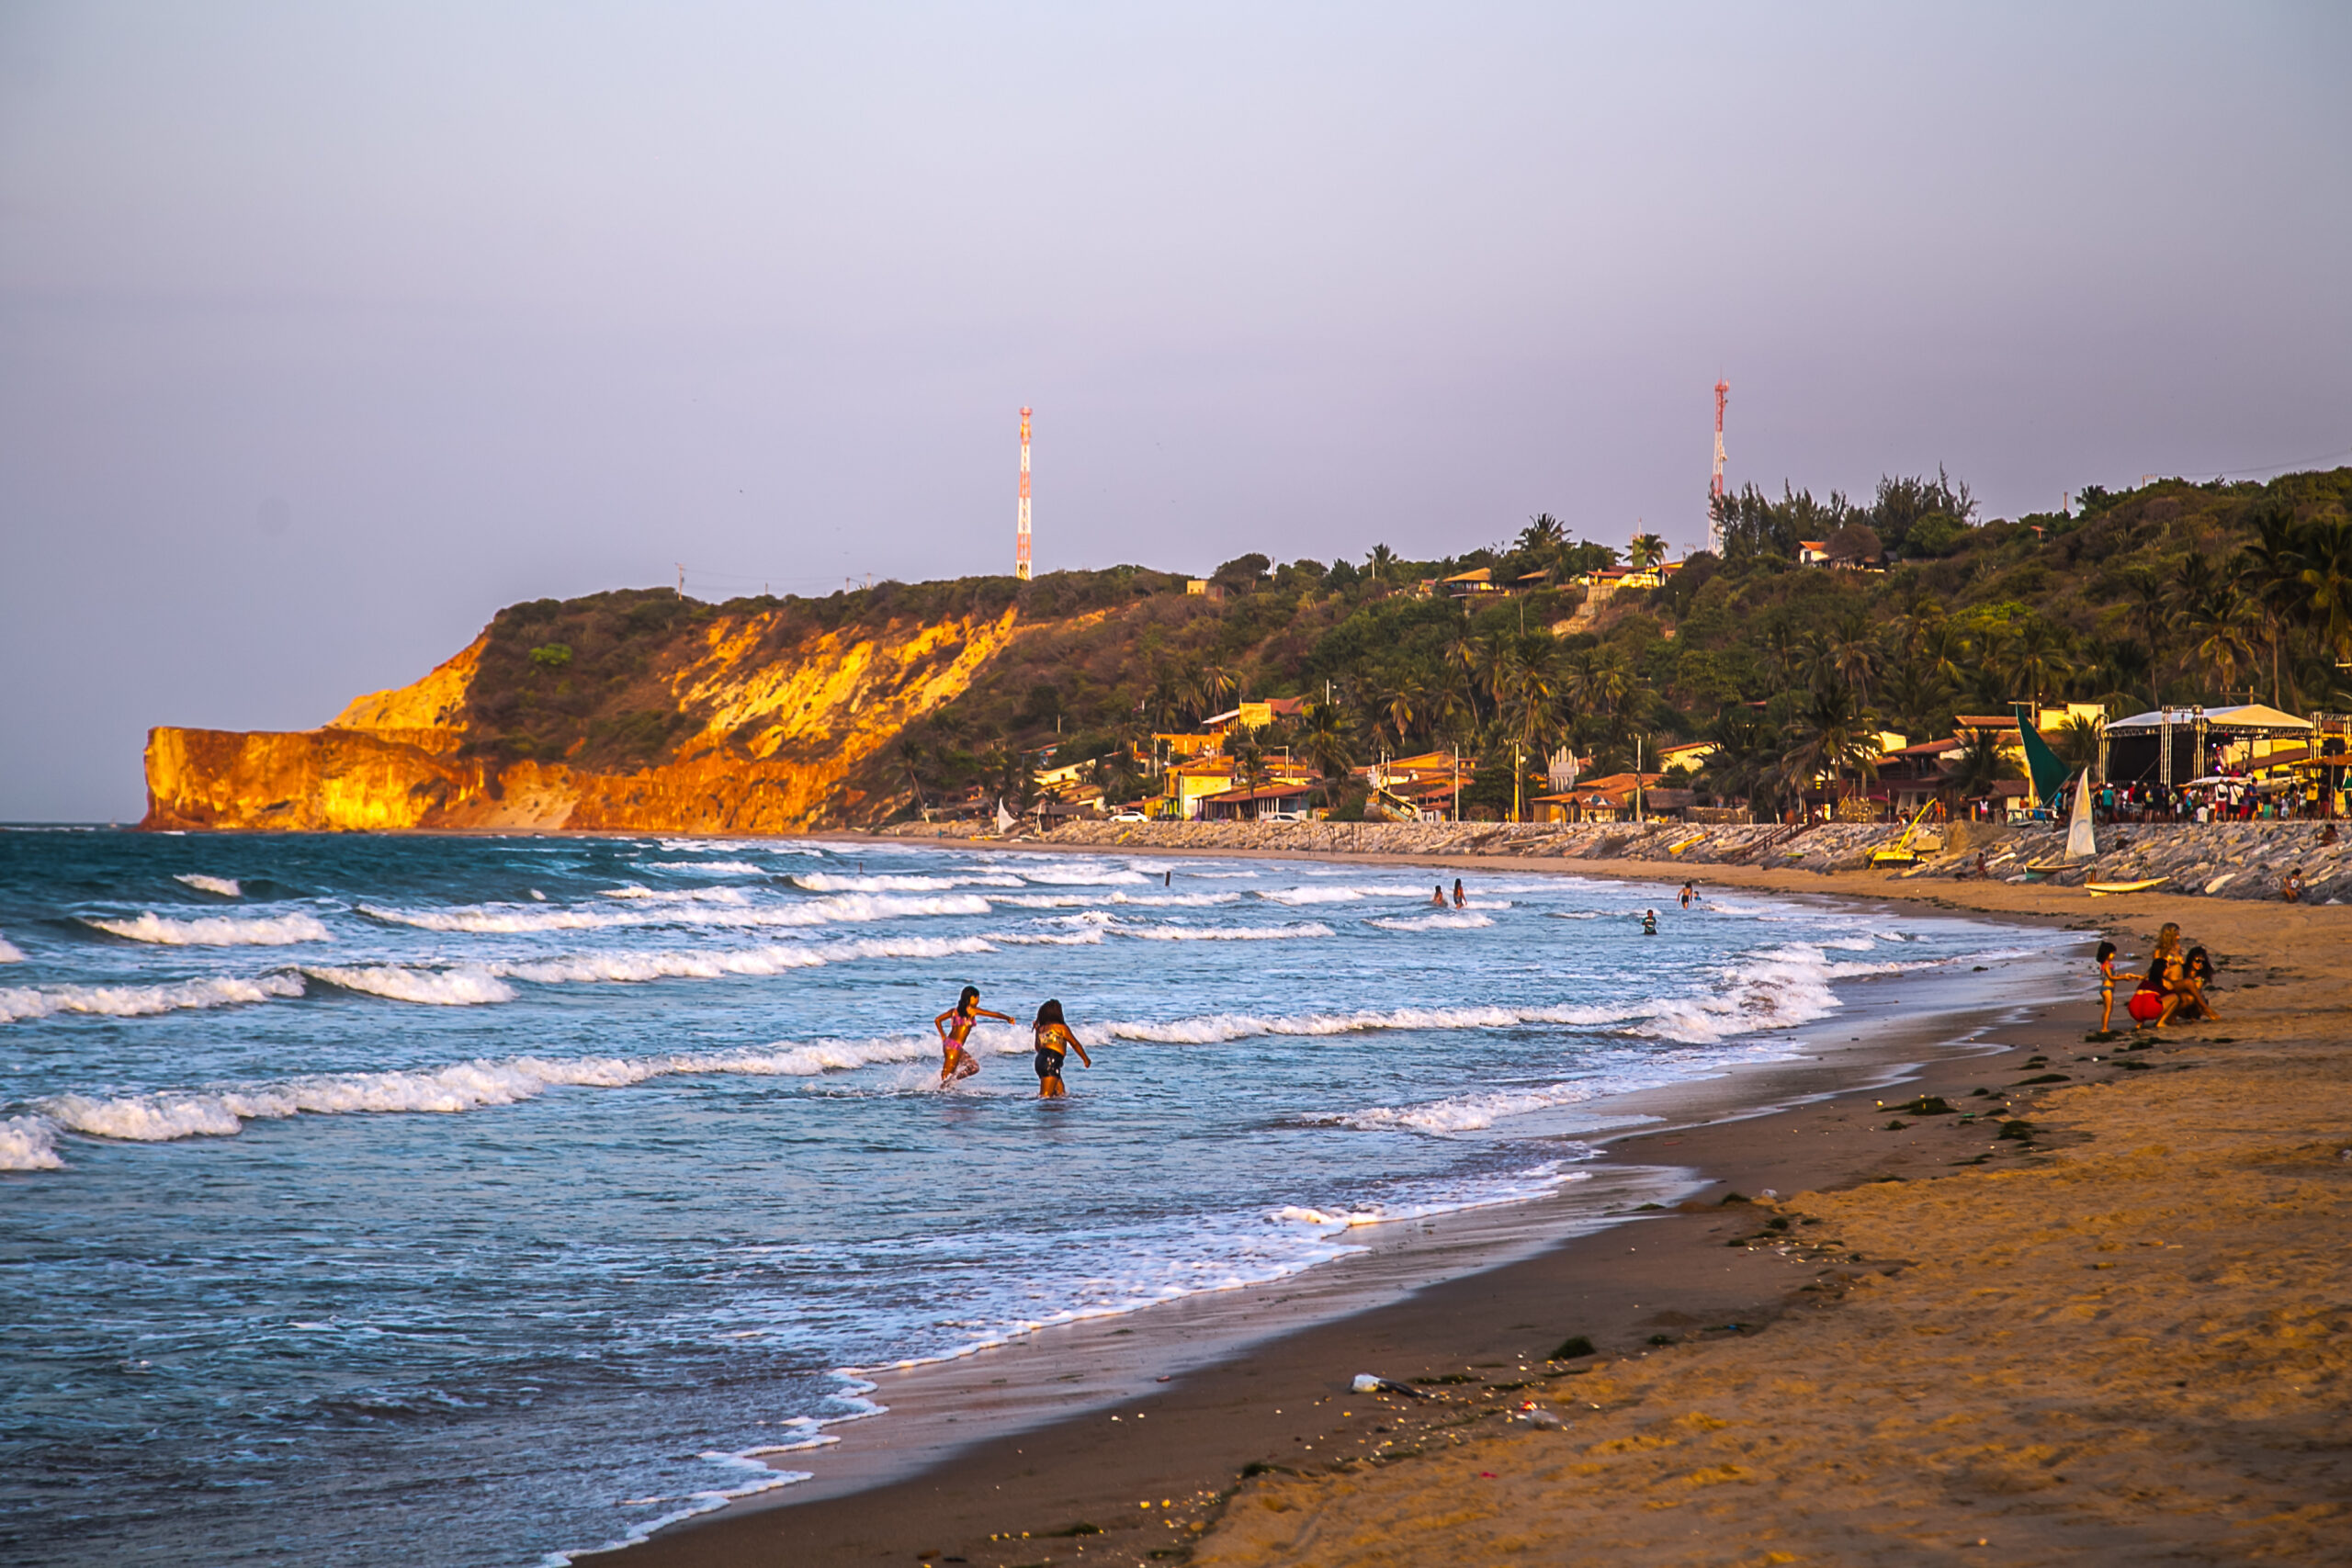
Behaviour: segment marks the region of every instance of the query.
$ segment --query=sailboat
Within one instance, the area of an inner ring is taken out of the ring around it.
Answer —
[[[2057,860],[2030,862],[2026,868],[2030,879],[2040,880],[2067,866],[2084,863],[2096,859],[2098,852],[2093,818],[2088,767],[2079,773],[2064,852]]]
[[[1006,810],[1000,796],[995,814],[995,825],[998,835],[1002,836],[1016,825],[1017,819]]]

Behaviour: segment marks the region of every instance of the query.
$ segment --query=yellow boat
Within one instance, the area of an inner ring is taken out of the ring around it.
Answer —
[[[2164,885],[2171,879],[2167,876],[2129,882],[2112,883],[2085,883],[2085,889],[2094,897],[2127,894],[2149,890]]]

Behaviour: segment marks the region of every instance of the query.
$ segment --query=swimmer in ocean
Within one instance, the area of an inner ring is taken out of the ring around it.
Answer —
[[[1654,908],[1646,910],[1642,919],[1643,934],[1652,936],[1657,934],[1658,928],[1657,912]]]
[[[1696,897],[1692,882],[1686,881],[1680,891],[1679,897],[1681,908],[1688,909]]]
[[[1432,897],[1430,902],[1432,907],[1442,908],[1446,906],[1446,900],[1442,884],[1433,886]]]
[[[939,1033],[944,1052],[940,1086],[975,1075],[979,1069],[979,1062],[966,1045],[970,1032],[978,1019],[989,1018],[1013,1024],[1012,1016],[978,1008],[978,987],[966,985],[955,1007],[934,1018],[934,1028]]]
[[[1455,909],[1466,908],[1468,901],[1463,882],[1458,877],[1454,881],[1453,894],[1453,905]]]
[[[1041,1005],[1033,1025],[1035,1043],[1035,1069],[1040,1081],[1039,1098],[1058,1098],[1068,1094],[1061,1073],[1067,1052],[1075,1050],[1084,1066],[1091,1067],[1091,1059],[1082,1044],[1067,1025],[1059,1000],[1050,999]]]

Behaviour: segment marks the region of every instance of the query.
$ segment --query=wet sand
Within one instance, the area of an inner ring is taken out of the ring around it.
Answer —
[[[1706,881],[1873,903],[1917,901],[2078,927],[2098,917],[2139,953],[2162,918],[2223,919],[2223,1028],[2170,1033],[2143,1051],[2086,1044],[2083,1003],[2018,1002],[1969,1056],[1898,1045],[1819,1065],[1826,1081],[1883,1080],[1891,1059],[1929,1057],[1916,1079],[1727,1122],[1689,1105],[1671,1128],[1617,1139],[1603,1164],[1635,1174],[1671,1166],[1696,1190],[1690,1202],[1384,1302],[1362,1294],[1352,1314],[1236,1348],[1211,1326],[1123,1336],[1101,1326],[1026,1341],[1000,1371],[967,1362],[953,1379],[884,1393],[902,1435],[768,1506],[699,1520],[617,1556],[630,1562],[1417,1562],[1465,1552],[1482,1560],[1612,1540],[1611,1562],[1938,1561],[2007,1520],[2002,1561],[2119,1561],[2147,1545],[2143,1497],[2207,1518],[2223,1547],[2165,1543],[2183,1561],[2241,1561],[2242,1548],[2295,1561],[2336,1525],[2346,1476],[2337,1457],[2261,1465],[2239,1439],[2273,1457],[2324,1437],[2305,1417],[2341,1393],[2334,1369],[2254,1425],[2283,1420],[2278,1445],[2179,1393],[2165,1410],[2101,1403],[2122,1366],[2197,1360],[2205,1380],[2249,1359],[2242,1341],[2210,1366],[2195,1324],[2143,1329],[2084,1303],[2083,1280],[2108,1296],[2193,1245],[2139,1235],[2195,1212],[2217,1256],[2276,1248],[2237,1209],[2264,1203],[2224,1177],[2227,1134],[2205,1112],[2222,1092],[2264,1140],[2303,1123],[2279,1077],[2328,1071],[2307,1006],[2264,1010],[2257,953],[2342,945],[2340,911],[2145,898],[2091,901],[2076,890],[1726,869]],[[1013,1418],[1046,1424],[967,1446],[945,1427],[959,1396],[984,1418],[989,1399],[1075,1371],[1069,1416],[1033,1404]],[[2192,1282],[2232,1322],[2281,1310],[2222,1261]],[[2310,1256],[2345,1214],[2293,1178],[2285,1228]],[[2100,1125],[2130,1108],[2166,1134],[2166,1156],[2111,1155],[2105,1143],[2148,1131]],[[2323,1272],[2298,1299],[2321,1315],[2289,1337],[2325,1346],[2325,1302],[2352,1299]],[[2352,1197],[2352,1168],[2324,1136],[2294,1158]],[[1363,1397],[1349,1383],[1361,1371],[1407,1381],[1427,1398]],[[1926,1093],[1949,1100],[1954,1114],[1900,1117],[1881,1105]],[[2162,1223],[2124,1204],[2132,1180],[2170,1194]],[[1228,1302],[1238,1316],[1332,1306],[1288,1300]],[[1424,863],[1515,875],[1533,867],[1482,857]],[[1543,867],[1660,881],[1657,865]],[[2100,1469],[2133,1456],[2153,1474],[2128,1486]],[[1589,1337],[1598,1356],[1548,1361],[1572,1335]],[[2032,1137],[1997,1137],[2002,1122],[2023,1118]],[[1542,1428],[1504,1413],[1532,1399]],[[2257,1327],[2255,1362],[2278,1351]],[[1725,1190],[1779,1201],[1721,1203]],[[2169,1474],[2187,1457],[2199,1486]]]

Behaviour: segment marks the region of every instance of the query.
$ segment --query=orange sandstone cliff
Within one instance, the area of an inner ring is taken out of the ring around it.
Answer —
[[[903,728],[956,699],[989,662],[1035,629],[1013,606],[827,629],[786,606],[716,609],[645,592],[512,607],[468,648],[412,685],[357,698],[323,728],[298,732],[238,732],[164,727],[151,730],[145,756],[149,829],[487,829],[775,832],[877,821],[899,802],[884,751]]]

